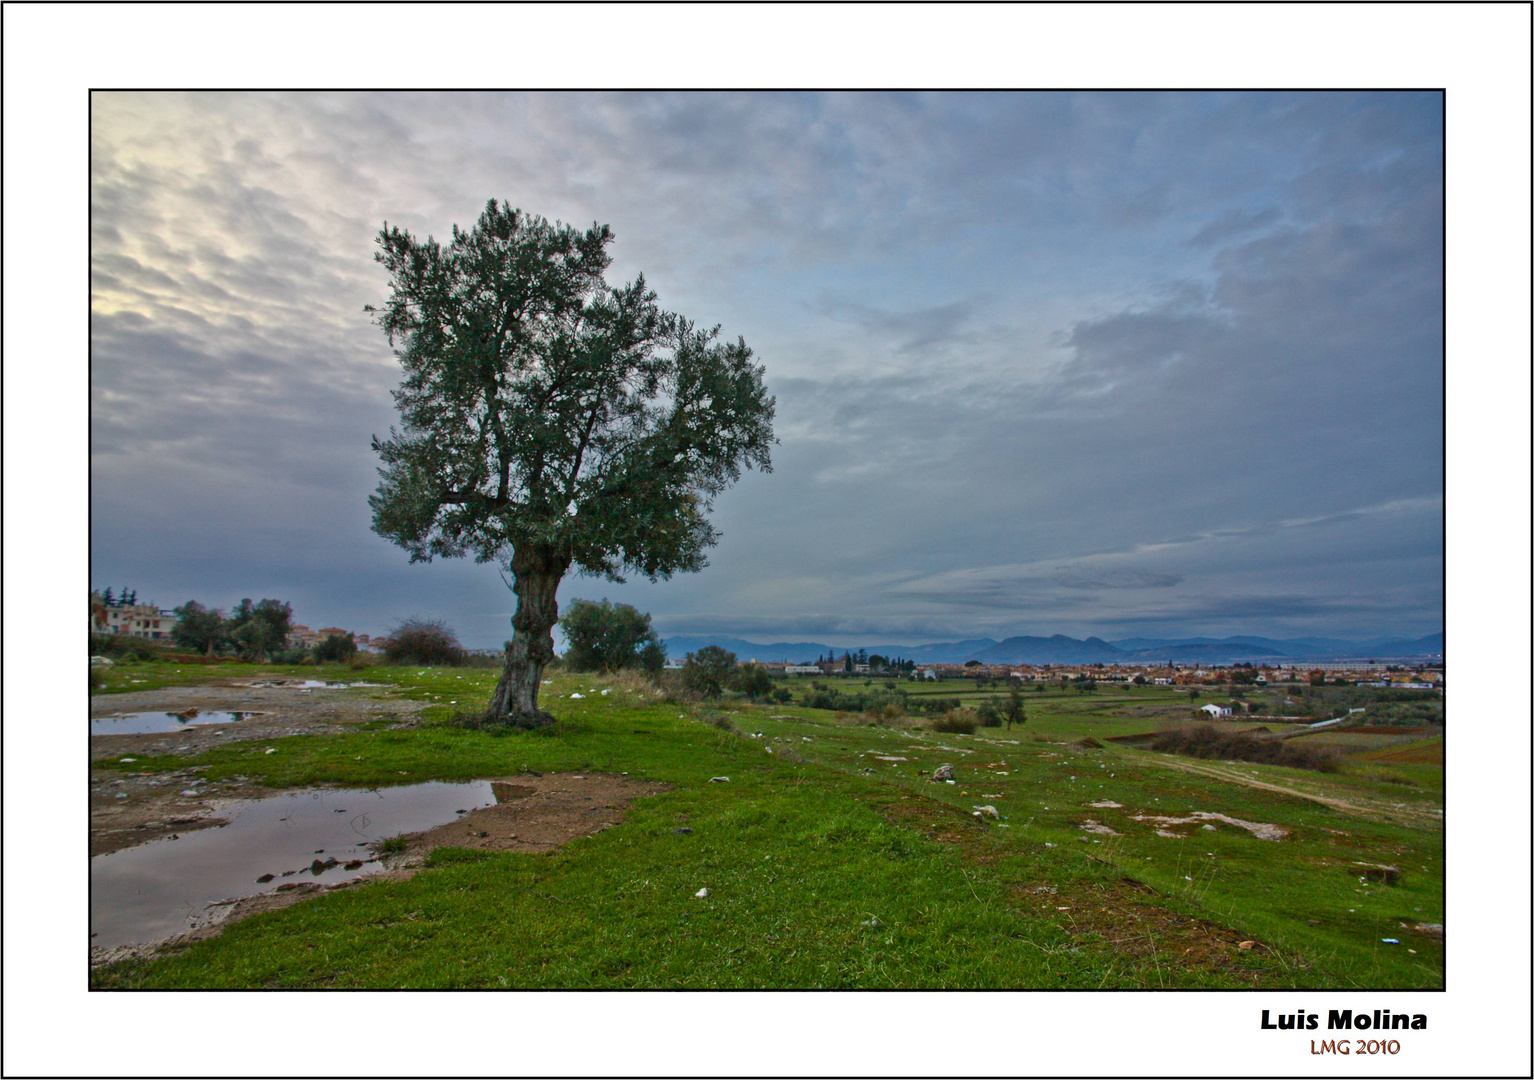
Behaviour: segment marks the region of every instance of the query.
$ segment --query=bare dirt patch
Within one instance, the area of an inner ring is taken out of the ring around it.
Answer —
[[[367,721],[386,721],[401,724],[414,723],[425,703],[402,698],[383,688],[299,688],[300,679],[286,682],[270,680],[229,681],[225,684],[161,689],[95,696],[91,700],[90,716],[96,718],[136,712],[237,712],[254,714],[236,723],[191,725],[175,732],[129,735],[101,735],[90,737],[91,761],[149,754],[196,753],[224,743],[293,735],[333,733]]]
[[[1202,825],[1210,821],[1219,821],[1232,826],[1244,829],[1259,839],[1274,841],[1280,840],[1289,835],[1290,830],[1281,826],[1265,823],[1252,822],[1218,813],[1195,811],[1190,816],[1181,817],[1146,815],[1133,815],[1131,820],[1150,823],[1160,826],[1169,826],[1193,824]],[[1168,835],[1159,830],[1159,835]]]
[[[495,780],[498,805],[474,810],[443,826],[404,836],[409,848],[396,860],[390,859],[391,869],[406,870],[419,866],[433,849],[447,846],[482,850],[536,852],[549,850],[576,838],[595,833],[619,823],[629,804],[636,798],[669,790],[669,785],[592,772],[588,774],[527,774]]]

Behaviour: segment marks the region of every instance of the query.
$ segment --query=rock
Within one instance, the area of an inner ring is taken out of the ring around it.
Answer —
[[[1249,951],[1253,949],[1256,945],[1256,942],[1251,940],[1243,941],[1238,943],[1238,948],[1242,950]]]
[[[1389,865],[1358,862],[1354,864],[1363,868],[1361,876],[1368,880],[1378,881],[1388,885],[1395,885],[1400,882],[1402,875],[1401,868]]]
[[[675,834],[683,835],[692,834],[694,830],[692,828],[683,826],[675,828],[671,831]]]
[[[710,778],[709,783],[721,782],[730,782],[730,778],[727,776],[716,776]]]
[[[265,884],[275,879],[275,875],[271,873],[266,873],[256,879],[257,883]]]
[[[954,782],[954,767],[949,764],[944,764],[938,766],[934,771],[932,777],[933,781],[943,781]]]
[[[264,753],[267,754],[276,753],[276,748],[272,747],[268,747],[264,749]]]
[[[992,805],[988,805],[973,806],[972,809],[977,817],[983,815],[999,820],[1000,815],[997,809]]]
[[[359,869],[363,864],[363,860],[352,860],[345,863],[343,869],[348,870],[352,870]]]
[[[194,789],[187,789],[180,792],[181,796],[186,797],[198,797],[198,792]]]
[[[120,763],[131,763],[136,762],[136,758],[129,757],[119,758]]]
[[[296,883],[285,883],[277,887],[277,891],[289,891],[301,887]]]
[[[696,898],[705,898],[709,895],[709,891],[706,887],[700,889],[694,894]]]

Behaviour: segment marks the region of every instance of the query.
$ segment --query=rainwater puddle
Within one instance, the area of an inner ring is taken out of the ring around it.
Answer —
[[[258,682],[248,684],[253,688],[299,689],[304,690],[319,688],[387,687],[391,684],[356,681],[352,682],[340,681],[310,680],[290,680]]]
[[[465,783],[434,782],[378,789],[319,789],[229,803],[217,813],[229,823],[91,858],[91,946],[107,947],[156,941],[220,920],[230,908],[226,901],[278,890],[279,885],[319,881],[330,885],[381,870],[368,845],[394,835],[427,829],[455,820],[458,810],[470,810],[532,795],[536,789],[499,782],[477,781]],[[270,873],[269,882],[255,880]]]
[[[90,735],[162,733],[181,730],[192,725],[235,723],[257,713],[241,711],[207,711],[192,710],[182,713],[160,712],[139,712],[90,719]]]

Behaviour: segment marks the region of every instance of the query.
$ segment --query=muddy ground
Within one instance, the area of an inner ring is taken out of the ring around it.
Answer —
[[[607,774],[531,773],[491,780],[499,803],[463,814],[455,820],[429,830],[403,835],[408,847],[403,852],[380,858],[380,872],[333,885],[316,882],[285,884],[276,889],[229,903],[225,912],[213,914],[216,921],[164,941],[107,949],[91,948],[92,966],[124,959],[143,959],[220,934],[225,925],[259,913],[277,910],[319,894],[378,881],[401,881],[422,869],[430,852],[441,847],[462,847],[492,851],[544,852],[577,838],[599,832],[620,822],[629,804],[637,797],[669,790],[669,785]],[[203,826],[219,823],[216,805],[199,822]]]
[[[192,725],[173,733],[91,736],[90,761],[167,754],[195,754],[224,743],[269,739],[288,735],[334,733],[374,720],[407,727],[416,723],[423,703],[389,696],[370,688],[299,688],[300,680],[248,680],[196,687],[176,687],[91,697],[91,718],[142,712],[237,711],[255,713],[236,723]],[[272,790],[232,781],[205,782],[194,769],[148,775],[124,774],[117,777],[92,777],[90,785],[90,854],[97,855],[142,843],[176,832],[208,827],[219,822],[213,812],[216,801],[261,797]]]
[[[604,774],[529,774],[492,780],[499,801],[430,830],[406,835],[407,849],[383,859],[380,874],[332,886],[314,881],[238,900],[216,922],[165,942],[92,952],[92,964],[148,955],[218,934],[226,923],[261,912],[275,910],[315,895],[376,880],[403,880],[421,868],[432,849],[449,846],[501,851],[542,852],[617,824],[634,798],[667,790],[667,785]],[[340,732],[358,724],[383,720],[403,728],[416,724],[421,703],[385,696],[368,688],[298,688],[299,679],[272,686],[269,679],[206,686],[170,688],[93,697],[91,717],[140,712],[184,712],[189,709],[250,712],[257,714],[232,724],[189,726],[173,733],[90,737],[91,760],[198,752],[226,742],[262,740],[289,735]],[[90,854],[103,854],[176,833],[220,825],[219,808],[230,801],[276,795],[275,789],[232,781],[206,781],[194,769],[91,779]]]

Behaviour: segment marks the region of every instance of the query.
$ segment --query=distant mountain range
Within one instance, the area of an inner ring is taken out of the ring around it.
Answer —
[[[1048,637],[1018,636],[999,641],[987,638],[915,646],[882,644],[861,646],[870,654],[912,660],[918,663],[961,663],[1068,664],[1162,662],[1225,664],[1241,662],[1280,663],[1443,656],[1445,635],[1438,633],[1415,639],[1392,637],[1353,641],[1325,638],[1274,639],[1243,636],[1216,639],[1199,637],[1175,639],[1132,638],[1109,642],[1094,636],[1081,641],[1061,634]],[[678,658],[709,645],[725,648],[742,660],[810,662],[823,655],[841,655],[848,650],[816,642],[762,644],[724,635],[679,635],[664,639],[669,657]]]

